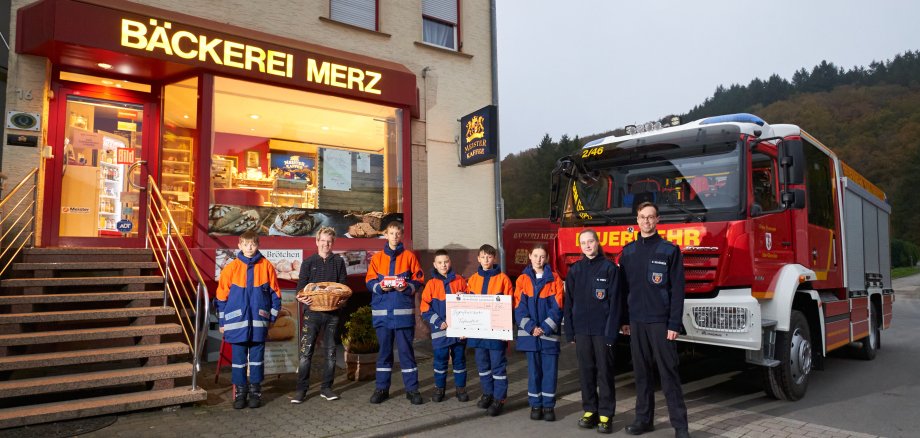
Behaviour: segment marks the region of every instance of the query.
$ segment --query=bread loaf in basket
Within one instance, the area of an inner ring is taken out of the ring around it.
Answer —
[[[331,311],[340,309],[345,305],[348,299],[352,294],[352,290],[347,286],[343,284],[335,282],[318,282],[309,284],[301,291],[297,293],[298,298],[312,298],[312,303],[309,310],[316,311]]]

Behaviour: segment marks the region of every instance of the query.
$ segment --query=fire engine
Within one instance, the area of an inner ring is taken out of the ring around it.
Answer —
[[[617,258],[624,245],[637,238],[636,207],[647,200],[657,204],[661,215],[658,232],[683,250],[686,290],[681,341],[745,350],[747,362],[761,366],[765,392],[776,399],[797,400],[804,397],[812,371],[823,367],[823,358],[830,352],[852,344],[863,359],[873,359],[881,345],[880,331],[891,325],[894,296],[890,276],[889,225],[890,208],[884,192],[839,159],[833,151],[798,126],[790,124],[771,125],[751,114],[732,114],[681,124],[677,121],[627,127],[626,135],[606,137],[589,143],[574,155],[560,159],[552,175],[550,228],[531,223],[510,224],[505,234],[509,247],[519,240],[550,241],[555,264],[564,276],[568,266],[581,258],[577,234],[586,227],[596,230],[607,257]],[[511,250],[507,266],[515,266],[514,254]],[[555,240],[544,239],[557,228]]]

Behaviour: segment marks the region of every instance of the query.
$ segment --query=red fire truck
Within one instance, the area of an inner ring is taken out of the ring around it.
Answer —
[[[614,259],[637,234],[636,206],[650,200],[660,207],[659,233],[682,248],[687,286],[681,341],[746,350],[747,362],[762,366],[765,392],[776,399],[797,400],[805,395],[812,369],[820,368],[827,353],[852,344],[863,358],[872,360],[880,347],[880,331],[890,326],[894,296],[890,278],[889,207],[884,192],[840,160],[829,148],[797,126],[788,124],[771,125],[753,114],[736,114],[708,118],[681,125],[675,121],[665,126],[658,123],[627,127],[626,136],[611,136],[589,143],[575,155],[560,159],[553,173],[551,222],[558,222],[558,235],[551,241],[555,264],[564,276],[568,266],[581,257],[577,235],[584,228],[594,228],[607,255]],[[509,249],[546,239],[556,226],[531,222],[509,223],[504,234]],[[508,266],[512,271],[516,261],[516,250],[508,250]]]

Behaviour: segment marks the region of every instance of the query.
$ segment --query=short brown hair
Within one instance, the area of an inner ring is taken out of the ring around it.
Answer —
[[[449,254],[447,250],[443,249],[439,249],[435,251],[434,256],[436,258],[439,256],[448,256],[449,258]]]
[[[386,225],[385,229],[395,228],[396,229],[400,231],[404,231],[404,224],[400,221],[391,221]]]
[[[259,243],[259,235],[255,231],[251,230],[247,230],[239,236],[240,242],[244,241],[251,241],[258,245]]]
[[[659,211],[658,207],[655,203],[651,202],[643,202],[637,207],[636,211],[637,213],[643,209],[647,207],[652,207],[655,211],[655,216],[659,216]]]
[[[336,233],[334,228],[327,226],[323,226],[317,231],[316,236],[318,240],[320,236],[324,234],[328,235],[334,240],[336,237]]]
[[[493,256],[497,256],[497,252],[496,248],[491,245],[487,244],[483,244],[479,249],[479,252],[482,253]]]

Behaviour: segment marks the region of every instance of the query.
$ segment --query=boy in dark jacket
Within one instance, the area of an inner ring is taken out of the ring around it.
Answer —
[[[514,321],[519,329],[516,345],[517,350],[526,352],[528,363],[528,400],[531,407],[530,419],[537,420],[555,421],[554,407],[560,345],[559,333],[561,329],[564,288],[563,283],[559,275],[546,265],[547,251],[539,246],[532,249],[529,256],[531,263],[517,279],[514,294]]]
[[[506,369],[507,361],[505,351],[507,347],[507,342],[502,340],[469,338],[467,345],[471,348],[475,348],[475,357],[483,394],[476,406],[487,410],[488,415],[497,416],[502,412],[505,401],[508,386]],[[513,287],[510,280],[495,263],[497,251],[493,246],[486,244],[480,247],[478,259],[480,266],[476,273],[470,276],[468,283],[470,293],[488,295],[513,295]]]
[[[266,339],[269,326],[274,323],[281,308],[281,293],[274,266],[258,251],[259,237],[254,231],[247,231],[239,237],[239,252],[236,259],[230,262],[221,272],[216,295],[220,329],[225,341],[231,344],[232,352],[232,382],[234,386],[234,409],[243,409],[247,403],[250,408],[257,408],[261,406],[261,384],[264,374],[263,359]],[[247,365],[249,369],[249,383],[247,388]]]
[[[434,370],[435,392],[431,401],[438,402],[444,401],[445,395],[447,365],[449,359],[453,361],[453,372],[457,399],[462,402],[470,401],[465,389],[466,383],[466,360],[465,355],[466,339],[447,337],[446,306],[446,294],[466,293],[468,289],[466,281],[463,277],[455,273],[451,267],[451,260],[446,250],[441,249],[435,252],[434,268],[431,279],[427,282],[422,297],[420,307],[422,319],[428,323],[431,333],[434,357],[433,366]]]

